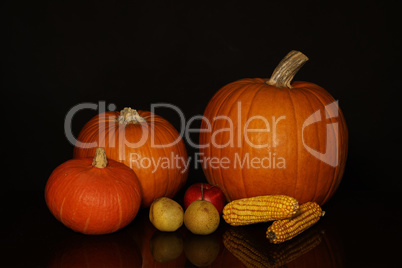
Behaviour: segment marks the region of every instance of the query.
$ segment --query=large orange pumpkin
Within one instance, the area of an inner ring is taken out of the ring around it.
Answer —
[[[46,184],[45,193],[45,199],[48,207],[53,215],[66,226],[75,231],[87,234],[105,234],[114,232],[126,226],[134,219],[138,212],[141,204],[142,197],[139,182],[134,172],[129,168],[123,164],[112,160],[108,161],[104,150],[98,147],[94,158],[73,159],[65,162],[56,168],[52,173]]]
[[[142,207],[149,207],[154,199],[164,196],[172,198],[180,189],[184,184],[187,178],[188,172],[188,160],[185,146],[181,137],[174,127],[165,119],[152,113],[145,111],[137,111],[130,108],[126,108],[120,112],[107,112],[99,114],[86,123],[79,135],[74,150],[74,158],[87,157],[92,156],[97,146],[104,148],[109,158],[123,163],[133,169],[139,179],[143,196]]]
[[[210,101],[205,111],[200,134],[200,154],[203,162],[202,167],[209,183],[221,187],[229,201],[241,198],[271,194],[284,194],[294,197],[300,202],[315,201],[321,205],[330,199],[339,185],[344,171],[347,153],[348,132],[344,118],[334,98],[320,86],[307,82],[291,82],[298,69],[307,61],[307,57],[298,51],[291,51],[279,64],[270,79],[257,78],[240,80],[229,84],[220,89]]]

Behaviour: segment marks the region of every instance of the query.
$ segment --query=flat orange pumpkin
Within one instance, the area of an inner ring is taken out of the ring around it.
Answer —
[[[45,193],[45,199],[48,207],[53,215],[66,226],[74,231],[86,234],[105,234],[114,232],[128,225],[136,216],[140,207],[142,195],[139,182],[134,172],[129,168],[123,164],[112,160],[107,160],[104,149],[98,148],[94,158],[88,158],[74,159],[67,161],[56,168],[52,173],[46,184]]]

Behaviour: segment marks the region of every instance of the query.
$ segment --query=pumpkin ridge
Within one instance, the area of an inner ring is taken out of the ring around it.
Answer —
[[[97,180],[101,173],[105,173],[109,176],[114,179],[119,179],[119,177],[116,177],[116,171],[113,170],[115,166],[113,162],[120,163],[111,159],[108,159],[109,163],[107,167],[102,169],[99,169],[91,165],[91,168],[93,172],[87,175],[87,182],[85,185],[86,187],[80,189],[82,189],[80,197],[78,199],[82,204],[82,197],[85,193],[85,189],[86,188],[91,189],[92,188],[86,184],[90,183],[93,180]],[[86,234],[90,225],[89,224],[92,216],[92,212],[96,212],[97,213],[102,212],[106,212],[101,210],[97,207],[96,210],[93,209],[89,211],[89,214],[84,227],[83,232],[85,234]],[[119,196],[115,183],[111,183],[112,179],[108,178],[107,177],[106,181],[109,181],[108,185],[113,187],[115,191],[115,193]],[[109,232],[114,232],[120,229],[121,222],[120,221],[119,228],[114,228]],[[121,215],[122,210],[120,202],[119,201],[119,211]],[[103,219],[103,223],[101,224],[105,224],[105,217]],[[110,191],[106,192],[110,195]],[[75,178],[79,180],[79,177]],[[105,192],[105,189],[101,190]],[[93,206],[93,204],[90,205]],[[104,179],[106,178],[101,178]],[[110,213],[109,216],[110,218]]]
[[[332,194],[332,192],[339,186],[340,180],[339,182],[339,177],[341,173],[340,168],[340,163],[338,163],[338,164],[334,169],[334,178],[335,178],[331,183],[331,185],[324,198],[323,201],[324,202],[329,199]],[[339,135],[338,138],[335,143],[337,147],[335,148],[340,148],[338,147],[339,141]],[[331,125],[334,125],[332,124],[333,122],[331,118],[331,120]],[[335,131],[334,127],[333,126],[332,129],[334,129],[334,133]],[[337,155],[337,156],[339,160],[339,155]],[[338,125],[339,127],[339,122]]]
[[[117,127],[115,122],[112,121],[116,120],[116,116],[114,116],[113,119],[107,120],[106,119],[103,123],[106,125],[107,125],[102,133],[99,130],[99,129],[95,132],[97,132],[99,136],[103,138],[103,140],[99,140],[99,146],[102,146],[106,149],[109,145],[109,141],[113,139],[113,140],[115,139],[114,134],[116,131],[113,132],[112,130],[115,130]],[[113,134],[112,138],[110,136],[111,131]],[[108,140],[106,140],[106,137],[108,137]],[[106,143],[107,141],[107,145],[106,147]],[[94,126],[96,126],[95,124]],[[110,155],[110,152],[109,153]]]
[[[120,229],[123,219],[123,211],[121,201],[120,193],[118,191],[116,187],[116,185],[114,185],[114,186],[116,193],[118,201],[119,213],[119,221],[117,226],[117,230]]]
[[[69,199],[70,195],[71,197],[72,191],[74,195],[77,191],[73,192],[74,189],[75,188],[70,186],[69,191],[64,195],[65,197],[65,199]],[[69,222],[60,221],[68,227],[70,228],[70,226],[72,222],[74,219],[74,217],[71,217]],[[84,193],[84,191],[81,191],[81,193],[77,200],[81,200],[82,197]],[[77,178],[79,178],[78,176]],[[64,187],[66,187],[65,185]],[[76,188],[75,190],[77,190]]]
[[[218,109],[214,114],[214,118],[215,117],[220,114],[221,109],[223,105],[222,104],[228,101],[235,93],[240,87],[241,86],[239,86],[232,89],[229,87],[222,101],[220,102],[221,104]],[[209,145],[211,145],[207,147],[208,153],[209,151],[208,155],[212,155],[212,150],[213,150],[211,142],[211,137],[209,140]],[[214,128],[215,123],[216,125],[215,120],[211,123],[211,129],[215,129]],[[218,172],[222,175],[222,170],[218,168]],[[229,114],[231,112],[233,104],[232,104],[229,110]],[[212,174],[213,172],[211,170],[211,177],[210,175],[211,180],[214,176]],[[218,153],[219,153],[219,157],[221,157],[221,150],[219,150]],[[216,185],[216,181],[214,179],[212,184]],[[237,81],[233,83],[237,85]],[[223,187],[226,188],[226,186]]]
[[[170,172],[170,168],[168,168],[167,171],[167,182],[168,182],[166,186],[165,188],[164,186],[165,191],[163,195],[163,196],[167,196],[166,195],[169,191],[168,192],[168,188],[170,184],[171,179]],[[169,155],[167,154],[166,153],[165,146],[162,146],[161,150],[162,149],[164,153],[164,155]],[[155,137],[159,140],[157,141],[161,142],[161,138],[160,140],[159,135],[155,135]],[[156,128],[154,125],[154,133]]]
[[[68,189],[66,193],[65,191],[63,194],[64,198],[62,204],[64,208],[64,203],[69,195],[70,195],[73,189],[70,186],[78,176],[80,176],[81,173],[87,171],[86,167],[82,167],[78,172],[74,172],[76,170],[71,170],[73,171],[73,174],[69,173],[69,176],[73,178],[72,179],[68,179],[65,177],[64,176],[62,180],[61,178],[63,184],[61,189]],[[59,214],[60,218],[59,221],[65,224],[62,220],[63,217],[62,212],[61,210]],[[52,191],[57,192],[59,191],[58,188],[60,187],[57,183],[56,185],[56,191],[54,190]],[[70,160],[65,163],[71,164],[71,162],[78,162],[75,160]],[[55,182],[54,180],[51,185],[55,186]],[[56,175],[55,178],[58,178],[59,175],[57,173],[57,177]],[[60,173],[61,173],[62,169],[59,169]],[[60,210],[60,208],[58,208],[54,207],[58,210]],[[91,166],[88,168],[92,168],[92,164]],[[65,164],[61,164],[64,166],[65,166]]]
[[[297,159],[296,164],[296,174],[294,182],[294,189],[292,189],[293,193],[295,194],[297,191],[297,182],[299,178],[299,170],[300,166],[299,161],[300,160],[299,153],[299,135],[297,131],[296,130],[297,135],[296,140],[296,154],[295,154]],[[291,89],[286,87],[282,89],[285,89],[289,96],[289,98],[293,112],[294,122],[295,120],[295,126],[298,127],[298,123],[296,114],[296,110],[293,99],[291,95]]]
[[[122,176],[123,180],[118,176],[116,176],[116,172],[109,169],[109,175],[116,180],[117,179],[118,179],[120,183],[119,182],[118,186],[116,184],[112,184],[115,190],[118,197],[119,211],[120,216],[119,221],[118,228],[115,230],[119,230],[123,221],[123,211],[121,201],[121,196],[119,193],[123,191],[119,191],[117,187],[119,186],[122,189],[129,187],[133,189],[140,199],[142,199],[142,194],[137,192],[139,188],[140,190],[140,184],[137,177],[137,182],[133,183],[134,184],[128,183],[127,184],[126,176],[127,178],[126,174],[120,173],[117,173]],[[131,196],[126,196],[131,206],[135,203],[135,196],[129,195]],[[126,170],[126,172],[124,173],[135,173],[131,168],[130,170]],[[117,162],[120,165],[125,165],[125,164]],[[138,209],[137,212],[138,214]]]
[[[87,231],[89,225],[90,217],[91,219],[91,214],[90,214],[87,219],[83,230],[84,235]]]
[[[255,99],[258,94],[266,85],[262,84],[261,84],[259,88],[256,89],[253,97],[252,98],[249,109],[247,113],[246,119],[247,118],[249,118],[249,116],[253,107],[253,105],[252,105]],[[245,194],[245,196],[250,196],[247,194],[247,190],[246,185],[244,181],[244,176],[245,178],[243,171],[244,173],[243,169],[241,169],[243,185],[244,190]],[[242,144],[242,149],[244,146],[244,142],[245,138],[243,137]],[[243,135],[244,137],[244,129],[243,131]]]
[[[333,169],[333,179],[330,186],[326,192],[326,193],[323,198],[323,199],[318,202],[317,203],[321,204],[327,201],[330,195],[334,190],[334,186],[336,182],[337,180],[338,182],[339,171],[338,173],[339,165]],[[305,88],[314,95],[322,105],[324,107],[326,107],[325,103],[322,100],[316,92],[307,87]],[[334,123],[333,118],[335,118],[331,116],[329,119],[331,123],[331,125],[333,125],[332,123]],[[327,114],[328,112],[325,108],[325,113]],[[338,139],[336,142],[338,149]],[[329,98],[331,97],[329,96],[325,96]],[[334,101],[334,99],[330,100],[333,101]],[[338,157],[339,160],[339,154],[337,157]],[[340,112],[339,109],[338,112]],[[320,165],[322,164],[321,162]]]
[[[218,109],[214,114],[215,118],[220,112],[223,105],[222,104],[228,101],[237,91],[242,89],[242,84],[237,82],[239,81],[243,81],[244,80],[239,80],[233,83],[234,84],[240,84],[239,86],[232,88],[234,89],[228,88],[229,93],[228,91],[220,103],[221,104]],[[244,87],[243,89],[236,98],[236,99],[230,106],[229,111],[229,115],[232,111],[234,106],[236,106],[239,98],[246,90]],[[207,147],[208,153],[208,155],[212,155],[212,153],[211,138],[209,141],[210,146]],[[214,181],[212,181],[215,186],[216,182],[216,181],[212,179],[214,177],[211,170],[211,174],[210,178]],[[221,180],[222,186],[223,184],[223,189],[226,189],[225,182]],[[215,122],[211,122],[211,129],[214,129]],[[219,157],[221,157],[221,150],[219,150]],[[220,174],[222,175],[222,170],[219,169]],[[227,87],[231,85],[230,83]],[[211,169],[207,169],[208,171]],[[239,136],[238,139],[240,138]],[[230,199],[232,198],[231,196]]]
[[[78,137],[77,138],[77,142],[84,143],[92,142],[93,141],[98,142],[97,146],[101,145],[100,144],[99,137],[99,131],[97,128],[97,123],[101,122],[103,123],[107,122],[106,117],[107,119],[106,114],[108,114],[108,112],[104,113],[103,113],[96,116],[96,120],[92,120],[95,122],[90,121],[85,124],[84,127],[90,130],[85,133],[80,133]],[[81,147],[87,149],[85,154],[80,154],[76,148],[78,147],[74,147],[73,155],[75,158],[77,153],[78,155],[79,153],[80,157],[93,157],[93,154],[89,154],[90,150],[92,149],[85,146]]]
[[[119,130],[115,130],[119,128],[115,126],[119,123],[115,122],[114,124],[109,126],[107,130],[105,130],[105,132],[104,137],[108,136],[109,138],[108,144],[107,147],[110,147],[109,141],[114,141],[112,142],[116,143],[116,134],[119,133]],[[109,155],[111,155],[110,149],[109,151]],[[120,163],[122,163],[122,161],[117,161]],[[110,160],[110,157],[109,158]]]
[[[305,88],[298,88],[299,92],[303,94],[310,105],[311,107],[312,112],[315,113],[314,108],[310,99],[309,99],[304,91]],[[320,177],[318,176],[316,176],[315,190],[312,198],[310,199],[315,200],[317,194],[317,190],[320,179]],[[320,174],[321,168],[322,163],[321,162],[318,166],[317,174]],[[319,140],[320,138],[319,134],[318,136],[318,131],[316,131],[316,139]],[[318,142],[319,148],[320,146],[319,151],[321,152],[320,142]]]
[[[118,226],[117,224],[116,230],[119,230],[121,226],[123,218],[123,211],[121,203],[121,198],[119,193],[120,193],[115,184],[110,184],[112,185],[117,196],[118,201],[119,215],[119,219]],[[125,184],[123,185],[127,185],[128,184],[124,181],[120,180],[114,173],[115,172],[111,172],[109,168],[109,172],[108,172],[111,177],[115,179],[119,179],[120,183],[121,182]]]
[[[110,122],[110,128],[105,129],[104,136],[107,142],[105,145],[105,149],[107,150],[108,159],[111,159],[120,164],[126,165],[131,168],[129,164],[125,164],[126,158],[126,148],[120,148],[123,138],[127,136],[127,132],[133,124],[123,125],[116,122],[116,118],[110,119],[114,122]]]
[[[237,106],[238,101],[241,96],[246,92],[247,92],[248,88],[251,87],[252,84],[250,84],[248,85],[243,87],[243,90],[236,99],[237,100],[233,103]],[[241,170],[241,179],[243,186],[244,192],[246,195],[244,196],[247,196],[247,191],[245,187],[244,173],[242,167]],[[244,130],[242,133],[243,138],[242,141],[242,145],[240,148],[240,156],[244,155],[243,154],[244,140]],[[248,114],[251,108],[252,103],[251,102],[250,107],[248,112]],[[232,106],[231,108],[234,106],[232,104]],[[241,111],[240,114],[242,114]],[[237,138],[240,139],[240,137]],[[223,149],[219,150],[220,151]],[[233,109],[229,109],[231,110]]]
[[[143,145],[141,149],[143,149],[145,146],[145,149],[147,152],[146,156],[147,155],[151,157],[153,156],[152,152],[149,147],[149,144],[147,143]],[[155,175],[156,174],[151,172],[152,176],[153,176],[152,183],[152,189],[156,189],[158,183],[156,183]],[[159,191],[155,191],[154,192],[152,195],[153,195],[151,199],[154,200],[155,198],[155,192],[159,194]],[[142,203],[143,203],[145,198],[143,196],[143,200]],[[143,186],[141,184],[141,190]],[[145,192],[145,189],[142,191]],[[147,198],[149,198],[148,195]],[[151,125],[150,127],[152,127]]]
[[[180,137],[180,140],[183,140],[183,138],[173,126],[171,127],[169,127],[164,124],[158,124],[158,126],[160,126],[169,133],[169,134],[173,140],[176,140],[176,136]],[[180,154],[181,156],[185,156],[186,160],[187,161],[188,161],[188,157],[186,149],[184,143],[183,146],[177,146],[176,148]],[[180,171],[181,177],[184,176],[186,175],[184,174],[189,172],[188,171],[189,168],[186,169],[188,170],[184,170]],[[181,185],[180,188],[184,185],[185,182],[181,182],[180,185]]]
[[[59,215],[58,215],[60,219],[60,223],[61,221],[64,225],[63,221],[63,217],[62,214],[64,203],[66,199],[66,197],[64,197],[62,202],[60,206],[60,208]]]

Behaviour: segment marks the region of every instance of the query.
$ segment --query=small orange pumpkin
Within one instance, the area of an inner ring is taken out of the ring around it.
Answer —
[[[139,182],[134,172],[129,168],[123,164],[113,160],[107,160],[105,150],[98,147],[94,158],[89,158],[73,159],[66,162],[57,167],[52,173],[46,184],[45,193],[45,197],[47,205],[53,215],[66,226],[74,231],[86,234],[105,234],[114,232],[128,225],[136,216],[140,207],[142,195]]]

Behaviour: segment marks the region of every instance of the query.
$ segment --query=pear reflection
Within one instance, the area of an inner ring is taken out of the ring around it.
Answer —
[[[183,242],[182,235],[177,232],[166,232],[156,231],[152,236],[150,243],[150,250],[153,257],[155,261],[162,263],[169,262],[178,258],[182,254],[183,250]]]
[[[184,267],[186,260],[183,250],[184,243],[183,240],[183,228],[182,228],[175,232],[162,232],[156,229],[149,220],[148,210],[145,210],[138,214],[135,220],[129,225],[128,230],[129,234],[136,242],[141,252],[142,258],[142,267],[146,268],[151,267]]]
[[[339,238],[334,229],[330,225],[320,222],[315,226],[296,237],[279,245],[270,244],[265,237],[265,232],[266,228],[262,229],[261,228],[253,229],[246,227],[229,227],[224,234],[222,239],[226,249],[230,252],[246,267],[280,267],[286,265],[286,267],[343,267],[341,248]]]
[[[220,247],[221,249],[219,238],[216,234],[204,235],[196,235],[188,232],[184,242],[184,249],[185,255],[189,262],[190,262],[197,267],[206,267],[212,264],[216,259],[220,252]]]
[[[48,263],[48,267],[92,267],[96,268],[101,267],[141,267],[142,263],[142,259],[139,250],[134,241],[121,233],[101,236],[87,236],[79,234],[75,234],[58,245]]]

